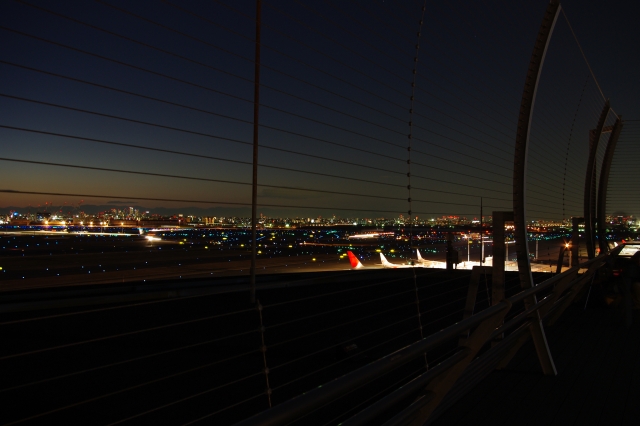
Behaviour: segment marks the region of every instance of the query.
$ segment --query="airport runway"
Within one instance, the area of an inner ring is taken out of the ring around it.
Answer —
[[[40,233],[14,233],[3,233],[1,239],[3,251],[0,260],[0,292],[97,284],[159,281],[163,280],[241,276],[249,275],[251,253],[243,239],[229,244],[226,239],[176,238],[150,241],[139,235]],[[394,241],[378,241],[352,246],[350,241],[323,243],[301,243],[297,240],[276,240],[261,244],[257,260],[257,274],[271,274],[349,270],[350,266],[346,253],[348,249],[353,250],[366,268],[380,268],[379,252],[383,252],[391,263],[406,264],[410,258],[416,259],[416,252]],[[559,248],[564,240],[540,242],[539,262],[532,262],[533,272],[554,272]],[[456,241],[453,246],[458,250],[461,263],[457,265],[457,269],[469,269],[480,264],[481,249],[478,243],[469,245],[463,241]],[[441,243],[423,243],[420,251],[428,263],[424,267],[444,269],[445,244]],[[485,244],[486,265],[491,266],[491,244]],[[516,262],[512,259],[506,263],[506,271],[517,270]],[[514,257],[512,246],[510,252],[510,258]]]

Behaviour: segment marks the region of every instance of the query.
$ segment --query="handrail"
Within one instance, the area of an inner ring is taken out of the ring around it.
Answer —
[[[424,389],[427,384],[436,377],[462,360],[468,355],[470,349],[462,349],[435,366],[431,367],[427,372],[423,373],[398,389],[379,400],[374,404],[370,405],[347,420],[341,423],[341,426],[350,426],[365,425],[374,420],[391,406],[416,393]]]
[[[552,299],[548,296],[539,301],[534,305],[530,307],[514,317],[510,320],[499,327],[493,332],[489,340],[491,340],[497,337],[502,334],[506,331],[516,326],[521,322],[527,319],[531,314],[550,301]]]
[[[571,268],[564,272],[544,281],[543,282],[528,289],[524,290],[508,299],[510,301],[514,304],[540,292],[545,289],[555,284],[564,278],[567,274],[575,272],[585,268],[596,262],[604,262],[609,255],[607,254],[602,254],[597,257],[584,262]]]

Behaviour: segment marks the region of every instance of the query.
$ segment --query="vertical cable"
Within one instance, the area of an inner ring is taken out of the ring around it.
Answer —
[[[260,41],[261,19],[261,0],[256,0],[256,29],[254,75],[254,108],[253,131],[253,169],[252,192],[252,252],[250,272],[250,299],[251,303],[255,303],[256,283],[256,260],[257,252],[256,236],[257,192],[258,181],[257,177],[258,171],[258,145],[259,123],[259,108],[260,78]]]
[[[263,318],[262,314],[263,308],[258,299],[256,305],[259,315],[260,322],[260,326],[259,330],[261,335],[261,343],[260,352],[262,353],[264,369],[263,371],[265,376],[266,387],[265,394],[267,395],[269,407],[272,408],[272,403],[271,399],[272,389],[270,388],[269,377],[269,369],[267,363],[266,356],[266,352],[267,348],[265,344],[265,335],[264,337],[265,328],[263,324]]]
[[[566,187],[567,167],[570,148],[572,136],[576,121],[577,115],[578,115],[586,87],[589,80],[589,76],[587,76],[584,83],[573,119],[570,130],[568,142],[565,157],[564,171],[563,175],[562,198],[562,220],[564,223],[565,217],[565,191]]]
[[[484,266],[484,243],[483,222],[483,197],[480,197],[480,218],[479,216],[480,224],[480,235],[481,253],[480,266]]]
[[[408,192],[408,206],[409,204],[408,214],[410,226],[409,239],[410,252],[412,257],[413,249],[413,233],[414,221],[412,215],[411,180],[411,155],[413,131],[413,117],[415,96],[417,72],[421,33],[423,24],[426,7],[426,0],[423,2],[421,18],[419,22],[419,29],[417,33],[417,41],[415,47],[415,55],[412,73],[411,94],[410,101],[409,120],[408,147],[407,149],[408,153],[407,166],[408,170],[407,174],[408,182],[407,188]],[[417,315],[419,326],[420,338],[424,339],[423,327],[422,326],[420,306],[417,283],[417,279],[414,265],[412,269],[416,301]],[[425,351],[424,357],[426,370],[430,369]],[[412,259],[411,263],[414,263]]]
[[[587,59],[570,22],[563,8],[561,11],[569,28],[574,39],[591,75],[596,86],[602,97],[602,99],[606,101],[606,98],[600,86],[598,81],[595,76],[588,60]],[[619,116],[614,112],[617,118]]]

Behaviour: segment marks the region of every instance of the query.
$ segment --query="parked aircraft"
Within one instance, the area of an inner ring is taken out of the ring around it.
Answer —
[[[388,261],[384,255],[380,252],[381,264],[376,264],[376,266],[381,266],[385,268],[390,268],[394,269],[401,268],[422,267],[422,265],[399,264],[395,264]],[[347,251],[350,262],[352,269],[360,269],[365,267],[359,260],[351,251]]]
[[[380,252],[381,263],[382,261],[382,266],[386,268],[395,268],[393,269],[400,268],[406,268],[421,267],[421,265],[403,264],[395,264],[388,261],[385,256],[381,253]]]
[[[417,255],[417,262],[423,264],[429,262],[422,257],[420,251],[419,253],[419,249],[416,249]]]
[[[359,260],[351,251],[347,251],[347,252],[350,262],[352,269],[359,269],[364,268],[364,267]]]

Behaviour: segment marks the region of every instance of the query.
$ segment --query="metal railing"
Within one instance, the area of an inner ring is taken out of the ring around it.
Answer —
[[[436,333],[339,378],[239,423],[238,426],[263,425],[283,425],[288,424],[314,411],[364,385],[390,372],[411,360],[421,357],[427,351],[446,341],[458,338],[463,331],[473,330],[468,339],[456,349],[455,353],[412,380],[341,423],[349,426],[364,425],[410,398],[416,399],[384,425],[421,425],[427,421],[440,402],[455,385],[463,373],[469,375],[481,373],[482,358],[493,358],[493,364],[506,365],[523,343],[530,338],[529,328],[538,318],[538,312],[543,322],[550,323],[556,320],[592,278],[597,271],[612,255],[603,255],[582,263],[531,288],[522,291]],[[522,310],[509,320],[503,323],[505,316],[513,311],[513,307],[537,295],[545,295],[540,301]],[[473,360],[483,347],[492,342],[496,343],[478,359]],[[516,328],[500,341],[494,339]],[[582,275],[577,272],[587,269]]]

